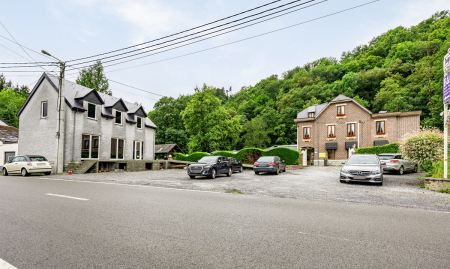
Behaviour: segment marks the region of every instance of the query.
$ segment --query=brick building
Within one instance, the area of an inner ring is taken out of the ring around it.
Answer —
[[[330,165],[339,165],[349,157],[353,151],[352,147],[368,147],[398,142],[402,141],[405,134],[420,129],[420,119],[421,111],[395,112],[388,112],[373,113],[361,105],[353,99],[342,95],[340,95],[328,103],[320,104],[311,106],[299,113],[294,121],[297,125],[297,140],[298,150],[303,152],[304,158],[304,165],[310,165],[311,161],[319,165],[323,164],[323,160],[327,158]]]

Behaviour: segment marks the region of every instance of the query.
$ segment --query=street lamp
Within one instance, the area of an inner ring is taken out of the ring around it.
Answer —
[[[55,165],[55,172],[58,174],[63,173],[64,159],[64,154],[65,132],[65,124],[64,126],[65,118],[64,106],[65,92],[65,62],[64,62],[53,56],[45,50],[41,50],[42,53],[51,57],[59,61],[60,67],[60,79],[58,95],[57,108],[58,113],[57,116],[57,122],[56,137],[57,141]]]

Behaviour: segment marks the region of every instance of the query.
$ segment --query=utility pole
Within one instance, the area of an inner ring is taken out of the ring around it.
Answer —
[[[41,51],[41,52],[58,60],[60,67],[59,89],[58,93],[57,106],[57,115],[56,140],[56,150],[54,166],[55,168],[55,173],[60,174],[58,173],[63,173],[64,163],[64,155],[65,133],[65,99],[65,62],[63,62],[57,58],[53,56],[44,50]]]
[[[448,53],[444,58],[443,68],[444,74],[444,86],[443,91],[444,113],[444,167],[444,178],[447,179],[448,177],[448,127],[449,119],[448,110],[448,106],[450,103],[450,49],[449,47]]]

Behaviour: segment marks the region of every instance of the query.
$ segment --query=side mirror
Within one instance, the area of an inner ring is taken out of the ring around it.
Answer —
[[[342,162],[340,163],[345,165],[346,163],[347,162]]]

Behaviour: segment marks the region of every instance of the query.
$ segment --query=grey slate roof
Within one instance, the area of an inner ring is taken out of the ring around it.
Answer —
[[[19,134],[19,129],[16,128],[12,126],[6,126],[0,125],[0,141],[5,142],[13,143],[17,143],[18,142]]]
[[[173,147],[177,146],[177,144],[158,144],[160,145],[155,145],[155,154],[167,153],[171,151]]]
[[[298,113],[297,118],[298,119],[308,118],[308,113],[310,112],[314,112],[315,114],[316,115],[320,113],[327,105],[329,103],[322,103],[324,104],[319,104],[313,105]]]
[[[9,123],[1,118],[0,119],[1,123],[2,122],[7,126],[11,126]]]
[[[341,94],[339,95],[330,102],[343,101],[349,100],[347,101],[352,101],[353,99],[348,97]]]
[[[82,102],[82,98],[91,93],[93,89],[88,88],[73,82],[65,80],[65,99],[70,108],[85,111]],[[112,109],[106,109],[119,101],[122,98],[117,98],[94,90],[101,98],[104,104],[102,106],[102,115],[106,117],[113,117],[112,113]],[[55,90],[59,91],[59,77],[50,74],[44,73],[43,74],[33,90],[32,91],[17,115],[20,115],[23,109],[28,103],[28,99],[32,97],[37,88],[44,78],[47,78],[55,89]],[[127,121],[133,123],[137,123],[134,119],[134,113],[141,108],[141,107],[129,102],[122,100],[128,109],[128,113],[126,113],[126,117]],[[158,128],[148,117],[145,117],[145,126],[152,128]]]

